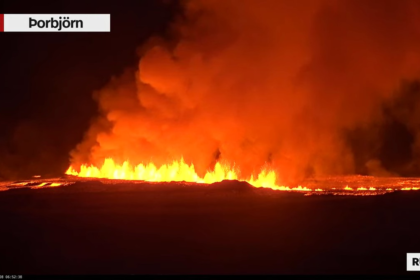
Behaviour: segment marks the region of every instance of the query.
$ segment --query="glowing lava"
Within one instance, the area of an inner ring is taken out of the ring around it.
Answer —
[[[152,163],[133,166],[127,161],[120,165],[115,163],[113,159],[107,158],[100,168],[92,165],[82,165],[78,171],[71,165],[65,173],[82,178],[98,178],[109,179],[132,180],[155,182],[186,182],[208,184],[229,180],[245,181],[257,188],[267,188],[282,191],[295,191],[305,193],[308,195],[317,194],[352,195],[356,195],[361,196],[382,194],[399,190],[407,191],[412,190],[420,190],[420,180],[416,178],[380,178],[369,176],[354,176],[327,178],[320,181],[319,177],[315,182],[305,181],[305,186],[300,186],[292,187],[279,185],[279,179],[275,171],[267,169],[263,169],[256,177],[244,178],[240,175],[240,171],[227,165],[217,163],[212,171],[208,171],[202,178],[196,173],[194,165],[185,163],[183,159],[158,167]],[[60,183],[52,183],[51,186],[58,186]],[[333,182],[334,186],[330,186]]]
[[[276,185],[277,177],[275,172],[271,170],[262,170],[255,179],[252,175],[250,178],[241,178],[238,171],[228,166],[217,163],[213,171],[208,171],[204,177],[200,177],[196,172],[193,164],[189,165],[185,163],[182,159],[178,161],[174,161],[170,164],[165,164],[158,168],[152,163],[146,165],[140,164],[134,167],[126,161],[121,165],[115,164],[113,159],[109,158],[104,161],[102,167],[98,168],[92,165],[82,165],[78,173],[71,165],[65,174],[81,177],[86,177],[129,180],[138,180],[154,182],[178,182],[182,181],[209,184],[226,180],[234,180],[245,181],[256,187],[270,188],[274,190],[295,191],[324,191],[318,188],[313,190],[305,187],[300,186],[292,188],[285,186]]]

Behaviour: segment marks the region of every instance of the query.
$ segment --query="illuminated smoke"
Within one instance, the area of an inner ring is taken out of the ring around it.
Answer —
[[[77,167],[86,162],[99,166],[109,157],[120,163],[127,160],[134,164],[152,162],[157,166],[183,158],[187,164],[193,163],[199,176],[213,168],[217,161],[233,164],[247,177],[267,165],[274,169],[282,180],[289,180],[311,175],[346,174],[355,172],[354,154],[347,140],[346,131],[383,121],[382,105],[395,99],[402,79],[417,79],[420,73],[420,2],[415,0],[378,1],[374,0],[300,1],[262,0],[198,0],[185,2],[184,16],[172,25],[172,34],[175,40],[154,39],[142,47],[142,55],[137,71],[128,71],[119,77],[112,78],[106,87],[95,93],[101,113],[97,121],[93,123],[84,140],[72,153],[72,165]],[[367,159],[366,164],[369,170],[382,174],[389,174],[376,159]]]

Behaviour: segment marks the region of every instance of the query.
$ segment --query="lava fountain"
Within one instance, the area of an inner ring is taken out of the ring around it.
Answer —
[[[234,180],[245,181],[256,187],[269,188],[275,190],[292,191],[312,191],[312,189],[300,186],[292,188],[285,186],[279,186],[276,182],[277,176],[273,170],[263,169],[255,178],[252,174],[250,178],[244,178],[240,177],[240,171],[226,164],[216,163],[213,171],[208,171],[204,177],[200,177],[196,172],[193,164],[189,165],[182,160],[174,161],[170,164],[165,164],[159,167],[152,163],[146,164],[139,164],[133,167],[127,160],[121,165],[116,164],[112,158],[107,158],[99,169],[92,165],[82,165],[78,173],[71,165],[65,174],[81,177],[87,177],[113,179],[134,180],[140,180],[152,182],[189,182],[209,184],[226,180]],[[322,189],[317,189],[314,191],[322,191]]]

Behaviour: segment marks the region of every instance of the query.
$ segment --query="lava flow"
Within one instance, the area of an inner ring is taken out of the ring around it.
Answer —
[[[256,187],[270,188],[274,190],[293,191],[322,191],[322,189],[311,189],[300,186],[291,188],[287,186],[280,186],[276,184],[277,177],[275,171],[263,169],[256,178],[252,176],[247,179],[239,177],[240,172],[226,165],[222,165],[219,161],[215,166],[213,171],[208,171],[204,177],[200,177],[196,172],[193,164],[189,165],[182,159],[178,161],[174,161],[170,164],[164,164],[158,168],[153,163],[145,164],[139,164],[133,167],[127,160],[121,165],[116,164],[112,158],[107,158],[100,169],[94,166],[82,165],[78,173],[71,165],[65,174],[81,177],[87,177],[113,179],[134,180],[138,180],[154,182],[188,182],[210,184],[226,180],[234,180],[245,181]]]
[[[396,191],[413,191],[420,190],[420,178],[414,178],[384,177],[364,176],[356,175],[317,178],[304,181],[303,186],[299,186],[291,187],[278,184],[278,176],[274,170],[264,169],[254,178],[253,176],[247,179],[240,176],[240,172],[237,168],[233,168],[226,164],[216,163],[213,171],[208,171],[202,178],[197,174],[193,164],[189,165],[183,159],[157,167],[154,163],[133,165],[126,161],[121,165],[115,163],[113,159],[107,158],[100,168],[90,165],[83,164],[78,172],[73,166],[69,167],[65,174],[83,178],[94,178],[156,182],[188,182],[202,184],[210,184],[227,180],[233,180],[244,181],[257,188],[266,188],[278,191],[284,191],[299,192],[309,195],[315,194],[320,195],[332,194],[333,195],[347,195],[364,196],[379,195]]]

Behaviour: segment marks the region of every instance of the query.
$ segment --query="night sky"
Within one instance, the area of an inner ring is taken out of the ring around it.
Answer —
[[[168,23],[174,14],[175,5],[167,1],[163,5],[161,1],[146,0],[138,1],[90,1],[3,1],[3,13],[111,13],[111,33],[1,33],[1,45],[0,122],[1,129],[0,138],[0,179],[22,178],[38,174],[46,176],[53,176],[64,173],[69,164],[69,152],[81,141],[90,121],[97,113],[97,106],[92,97],[93,91],[102,88],[112,76],[121,74],[126,68],[136,67],[138,63],[137,48],[152,35],[162,35],[165,31]]]

